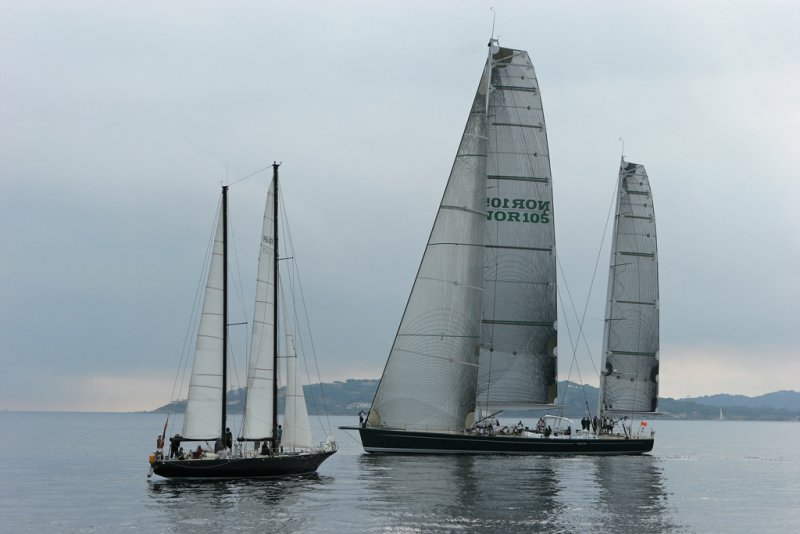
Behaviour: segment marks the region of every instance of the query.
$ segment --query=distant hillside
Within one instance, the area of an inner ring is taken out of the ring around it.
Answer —
[[[379,381],[375,379],[349,379],[343,382],[339,381],[331,383],[314,384],[303,386],[309,413],[313,415],[322,415],[326,413],[330,415],[355,415],[362,409],[367,410],[371,403]],[[227,403],[229,413],[242,413],[244,403],[245,389],[239,388],[228,392]],[[185,410],[186,400],[179,400],[153,410],[154,413],[181,413]],[[279,391],[279,411],[283,409],[283,396],[286,389],[282,387]]]
[[[719,408],[738,407],[761,408],[770,408],[787,410],[792,411],[800,411],[800,392],[784,390],[753,397],[738,395],[721,394],[685,399],[699,404],[713,406]]]
[[[800,393],[792,391],[780,391],[756,397],[748,397],[740,395],[717,395],[686,399],[659,398],[659,412],[662,418],[704,420],[719,418],[719,408],[723,408],[725,420],[763,420],[800,421]],[[347,379],[349,380],[303,386],[309,411],[313,415],[356,415],[360,410],[369,408],[379,382],[377,379]],[[557,404],[563,404],[563,414],[568,417],[579,418],[587,414],[596,414],[599,390],[589,385],[583,386],[565,380],[558,383],[558,395]],[[244,388],[228,392],[228,413],[241,413],[244,399]],[[186,401],[177,401],[154,410],[158,413],[171,412],[184,412]],[[526,416],[532,412],[522,412],[506,411],[505,415],[512,417]],[[283,410],[282,387],[278,410]],[[557,410],[548,410],[553,414]]]

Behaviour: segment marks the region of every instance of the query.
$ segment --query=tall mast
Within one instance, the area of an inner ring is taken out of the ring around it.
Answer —
[[[220,438],[224,439],[226,427],[226,400],[227,378],[227,344],[228,308],[228,276],[227,272],[228,268],[227,237],[227,214],[228,210],[227,201],[227,196],[228,186],[222,186],[222,215],[223,237],[223,324],[222,340],[223,344],[222,357],[222,399],[221,422]]]
[[[278,413],[277,409],[278,403],[278,286],[279,282],[278,275],[279,250],[278,243],[278,221],[279,217],[278,206],[278,198],[279,194],[278,183],[278,168],[280,164],[274,161],[273,165],[274,197],[274,214],[273,218],[274,242],[274,262],[273,271],[274,275],[273,315],[274,319],[273,340],[273,394],[272,417],[272,434],[273,452],[277,452],[277,439]]]

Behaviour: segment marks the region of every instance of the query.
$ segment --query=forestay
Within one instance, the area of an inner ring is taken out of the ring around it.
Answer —
[[[403,316],[369,415],[368,425],[400,429],[457,430],[472,424],[477,379],[483,283],[487,141],[486,136],[486,68],[479,85],[442,200]]]
[[[223,349],[224,263],[224,248],[223,239],[224,225],[221,208],[217,224],[205,291],[202,311],[195,348],[195,355],[188,393],[188,397],[181,436],[186,440],[212,440],[221,436],[223,380],[222,357]]]
[[[264,212],[256,288],[256,292],[247,380],[247,392],[243,423],[242,438],[249,440],[258,440],[272,437],[273,425],[272,419],[273,409],[273,367],[274,363],[273,334],[275,326],[274,309],[274,286],[275,282],[274,261],[274,181],[269,188]]]
[[[485,411],[552,403],[556,395],[556,284],[555,241],[550,163],[545,123],[538,83],[529,55],[524,51],[496,47],[493,51],[487,122],[488,144],[484,270],[485,287],[481,333],[480,368],[477,390],[477,404]]]
[[[658,394],[659,306],[656,227],[651,189],[644,166],[622,161],[620,169],[605,321],[603,367],[601,372],[600,403],[601,413],[618,412],[655,412]]]

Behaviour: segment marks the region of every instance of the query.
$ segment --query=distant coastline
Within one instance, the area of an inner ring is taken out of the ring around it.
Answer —
[[[719,420],[721,408],[725,420],[779,421],[800,421],[800,392],[783,390],[754,397],[724,394],[682,399],[659,398],[659,417],[664,419],[687,420]],[[360,410],[368,410],[379,382],[377,379],[347,379],[349,380],[303,386],[310,414],[347,415],[357,415]],[[564,416],[578,418],[587,414],[587,403],[589,413],[596,413],[598,388],[590,386],[581,386],[572,382],[560,381],[557,392],[565,398],[556,401],[564,406]],[[228,393],[228,409],[230,413],[241,413],[244,401],[244,388],[239,388]],[[157,408],[148,413],[182,413],[185,408],[185,400],[179,400]],[[507,416],[524,416],[528,412],[506,412]]]

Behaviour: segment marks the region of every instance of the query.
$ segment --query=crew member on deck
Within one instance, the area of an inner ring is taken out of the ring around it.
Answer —
[[[170,438],[170,459],[174,458],[177,455],[180,444],[181,439],[179,434],[175,434],[175,436]]]
[[[233,440],[232,433],[229,427],[226,427],[224,438],[224,444],[226,448],[231,449],[232,449]]]

